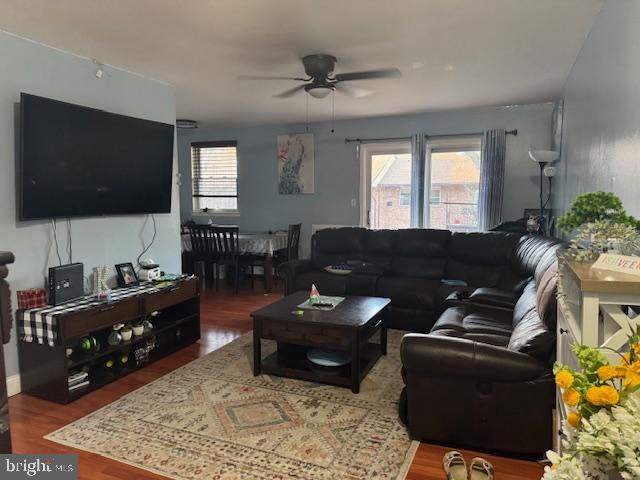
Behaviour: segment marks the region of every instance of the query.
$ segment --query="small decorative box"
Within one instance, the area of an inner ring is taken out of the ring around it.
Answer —
[[[42,288],[33,288],[35,289],[23,290],[16,292],[17,296],[18,308],[23,310],[43,307],[47,305],[46,296],[46,289]]]

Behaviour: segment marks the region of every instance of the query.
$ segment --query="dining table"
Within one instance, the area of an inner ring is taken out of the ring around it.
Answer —
[[[265,289],[270,293],[273,289],[273,260],[274,252],[287,248],[288,231],[265,232],[255,231],[240,231],[238,235],[238,249],[241,254],[248,254],[264,257],[264,267]],[[181,233],[182,253],[191,253],[192,248],[190,234],[188,233]]]

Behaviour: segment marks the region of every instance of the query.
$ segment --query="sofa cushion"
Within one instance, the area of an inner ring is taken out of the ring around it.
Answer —
[[[543,273],[555,260],[556,256],[556,251],[562,246],[562,242],[558,239],[536,235],[528,235],[521,238],[515,248],[512,260],[512,265],[514,272],[524,277],[534,276],[542,276],[538,272],[539,267]]]
[[[527,314],[536,308],[536,292],[535,281],[531,280],[526,286],[520,297],[519,297],[513,310],[512,323],[513,328],[524,319]]]
[[[509,267],[505,265],[489,265],[461,262],[454,259],[448,259],[446,266],[444,278],[455,280],[462,280],[466,282],[469,287],[492,287],[497,288],[502,282],[503,277],[508,273]]]
[[[341,264],[349,260],[363,260],[364,236],[365,229],[361,228],[329,228],[317,232],[312,239],[312,250],[313,258],[319,268],[329,265]]]
[[[499,232],[476,232],[472,233],[456,233],[451,236],[448,251],[448,260],[445,273],[445,278],[463,280],[470,286],[477,287],[488,287],[504,289],[508,289],[511,284],[519,282],[520,278],[515,278],[511,272],[511,259],[514,248],[520,236],[516,234],[507,234]]]
[[[449,337],[462,338],[473,341],[504,347],[508,346],[509,338],[510,337],[502,335],[479,333],[471,333],[467,332],[463,333],[457,330],[441,329],[431,333],[431,335],[447,336]]]
[[[449,244],[449,256],[454,259],[460,262],[484,265],[505,265],[509,263],[511,259],[516,245],[520,237],[518,234],[507,234],[499,232],[474,232],[470,233],[456,233],[452,235]]]
[[[369,296],[375,296],[376,292],[376,286],[378,278],[378,275],[352,273],[344,277],[346,290],[346,295]]]
[[[507,290],[503,290],[496,288],[482,287],[477,289],[470,295],[469,300],[475,303],[480,304],[510,309],[513,309],[521,292],[522,291]]]
[[[390,274],[397,276],[415,277],[440,280],[443,276],[446,264],[447,243],[451,233],[446,230],[414,229],[407,229],[397,233],[395,252],[391,265]]]
[[[337,275],[328,273],[322,270],[314,270],[303,273],[294,279],[294,291],[302,290],[309,291],[312,284],[315,284],[321,295],[339,295],[341,296],[346,294],[346,279],[348,276]]]
[[[548,361],[551,354],[555,347],[555,332],[549,330],[538,315],[537,311],[534,309],[529,311],[519,323],[515,326],[508,344],[508,348],[512,350],[528,354],[542,361]]]
[[[398,231],[394,230],[366,230],[364,234],[363,241],[364,249],[363,258],[365,262],[373,264],[385,271],[389,270],[393,256],[396,250],[395,244]]]
[[[390,298],[393,306],[404,307],[427,310],[434,310],[436,306],[436,294],[440,281],[421,278],[404,277],[384,276],[378,278],[376,293],[377,296]]]
[[[557,262],[554,262],[544,273],[537,284],[536,293],[536,305],[538,314],[549,330],[555,331],[557,323],[557,299],[556,295],[557,275]]]
[[[466,337],[467,334],[479,334],[496,335],[505,337],[505,345],[512,332],[511,313],[505,310],[480,307],[472,305],[462,305],[449,308],[442,314],[433,327],[432,332],[437,333],[441,330],[450,330],[460,332],[462,337]]]

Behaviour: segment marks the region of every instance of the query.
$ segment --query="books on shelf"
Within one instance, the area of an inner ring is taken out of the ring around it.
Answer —
[[[71,384],[68,388],[69,392],[71,392],[89,385],[89,381],[88,379],[84,381],[83,382],[72,385]]]
[[[77,372],[72,374],[68,376],[68,385],[69,391],[79,388],[84,385],[88,385],[89,382],[88,377],[88,372],[83,371]]]

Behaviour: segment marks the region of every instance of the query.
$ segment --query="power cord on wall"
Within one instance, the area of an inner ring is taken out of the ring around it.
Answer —
[[[61,257],[60,254],[58,241],[57,236],[57,226],[56,219],[52,217],[51,222],[53,231],[53,235],[56,252],[57,257],[58,259],[59,265],[62,265]]]
[[[67,228],[68,242],[67,247],[69,263],[73,263],[72,242],[72,234],[71,221],[71,217],[67,218]]]
[[[153,224],[153,230],[154,228],[152,239],[148,246],[145,247],[141,253],[137,258],[137,265],[141,267],[140,261],[142,256],[149,250],[155,241],[157,233],[157,230],[155,218],[153,214],[150,214]],[[143,242],[143,248],[144,246],[144,240]]]

